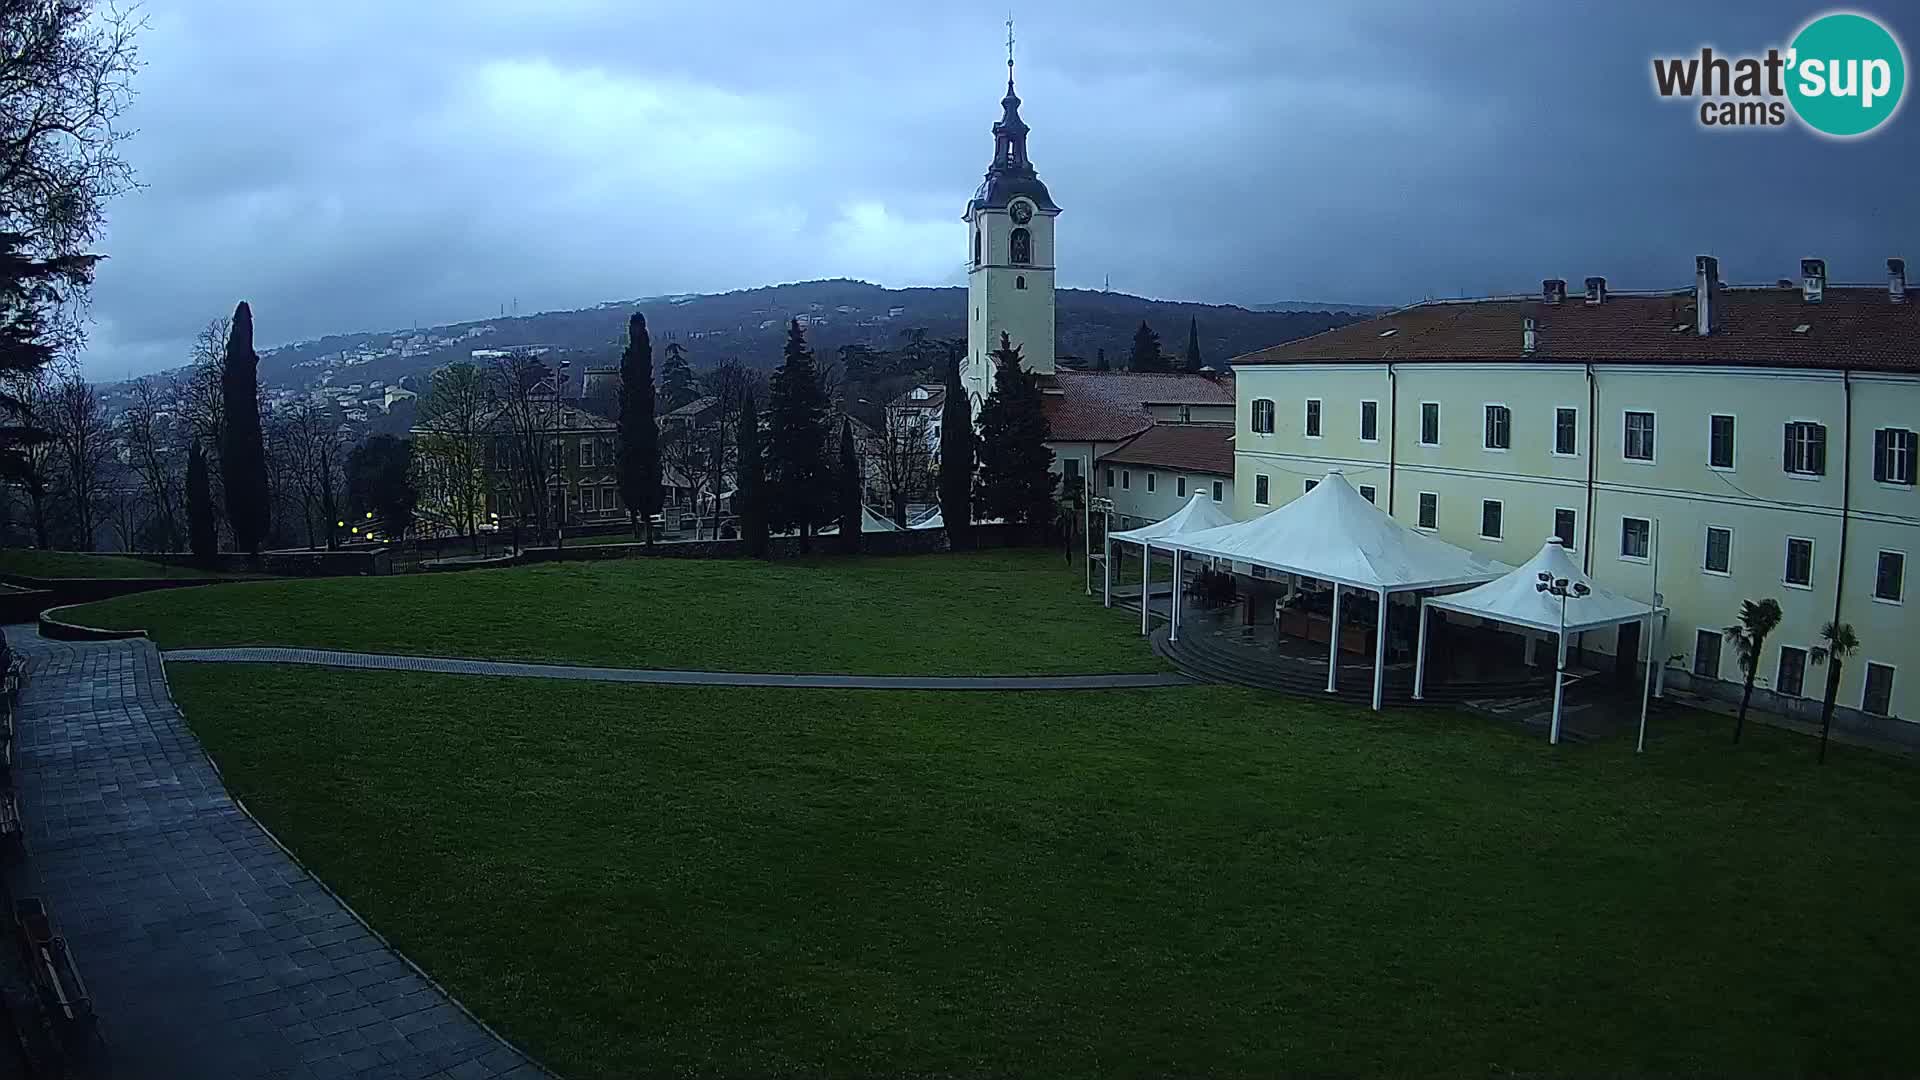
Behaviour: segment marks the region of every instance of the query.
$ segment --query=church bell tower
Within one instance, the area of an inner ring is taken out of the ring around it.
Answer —
[[[1021,350],[1023,369],[1049,375],[1055,370],[1055,265],[1054,220],[1060,211],[1032,165],[1027,146],[1028,128],[1019,115],[1020,98],[1015,93],[1012,22],[1008,21],[1008,77],[1001,118],[991,127],[995,140],[994,158],[963,216],[968,228],[968,352],[962,376],[976,417],[993,384],[993,351],[999,348],[1002,332]]]

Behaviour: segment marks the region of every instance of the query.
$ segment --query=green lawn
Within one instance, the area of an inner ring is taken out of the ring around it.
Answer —
[[[1515,730],[1444,712],[1369,713],[1221,688],[1059,694],[928,694],[666,688],[179,663],[168,666],[176,695],[237,794],[371,921],[485,1018],[568,1077],[795,1075],[1268,1076],[1287,1071],[1385,1074],[1906,1073],[1920,1057],[1910,998],[1920,962],[1920,779],[1909,764],[1837,746],[1823,770],[1808,739],[1760,726],[1736,750],[1721,718],[1664,723],[1643,758],[1626,741],[1553,749]]]
[[[235,576],[194,568],[173,566],[123,555],[19,549],[0,549],[0,573],[45,578],[194,578]]]
[[[68,620],[101,627],[148,629],[163,648],[252,644],[339,648],[362,651],[712,670],[929,674],[1088,673],[1161,670],[1164,666],[1135,633],[1128,612],[1104,609],[1084,595],[1084,568],[1065,569],[1057,553],[1006,551],[973,554],[774,562],[637,558],[418,575],[262,582],[120,598],[74,609]]]

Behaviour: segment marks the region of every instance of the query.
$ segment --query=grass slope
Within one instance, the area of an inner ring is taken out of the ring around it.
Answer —
[[[959,555],[793,561],[626,559],[437,574],[252,583],[121,598],[76,609],[70,620],[101,627],[148,629],[163,647],[266,644],[398,653],[714,670],[928,674],[1081,673],[1161,670],[1164,666],[1129,628],[1127,612],[1104,609],[1084,596],[1083,569],[1066,570],[1056,553],[1009,551]]]
[[[169,565],[121,555],[24,549],[0,549],[0,573],[45,578],[197,578],[234,576],[217,572]]]
[[[1841,747],[1818,769],[1811,741],[1761,726],[1736,750],[1721,719],[1665,724],[1643,758],[1626,742],[1551,750],[1535,737],[1444,712],[1373,714],[1219,688],[1065,694],[929,694],[639,688],[440,676],[172,664],[175,692],[236,792],[356,907],[474,1008],[570,1078],[652,1075],[1263,1075],[1308,1071],[1414,1074],[1707,1072],[1712,1074],[1897,1073],[1920,1058],[1907,1000],[1919,965],[1920,789],[1911,766]]]

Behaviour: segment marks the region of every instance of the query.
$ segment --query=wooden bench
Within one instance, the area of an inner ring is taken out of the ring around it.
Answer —
[[[15,922],[21,941],[22,951],[44,1008],[58,1030],[67,1036],[91,1029],[94,1015],[91,1001],[62,935],[55,933],[43,901],[29,897],[15,903]]]

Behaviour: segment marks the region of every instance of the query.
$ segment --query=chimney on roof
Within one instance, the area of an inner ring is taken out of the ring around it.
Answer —
[[[1564,302],[1566,295],[1567,282],[1563,279],[1544,279],[1542,285],[1542,296],[1545,303],[1551,305],[1558,305]]]
[[[1586,295],[1586,305],[1595,306],[1605,303],[1607,285],[1605,277],[1591,276],[1585,279]]]
[[[1905,268],[1904,258],[1889,258],[1887,262],[1889,277],[1889,297],[1891,302],[1897,304],[1906,302],[1907,298]]]
[[[1696,333],[1700,336],[1708,336],[1717,329],[1719,315],[1717,294],[1720,288],[1717,258],[1709,255],[1698,255],[1696,259]]]
[[[1523,355],[1530,356],[1535,353],[1537,344],[1537,329],[1535,319],[1528,317],[1523,319],[1523,332],[1522,349]]]
[[[1803,299],[1808,303],[1819,303],[1823,300],[1827,277],[1824,259],[1802,259],[1801,266]]]

